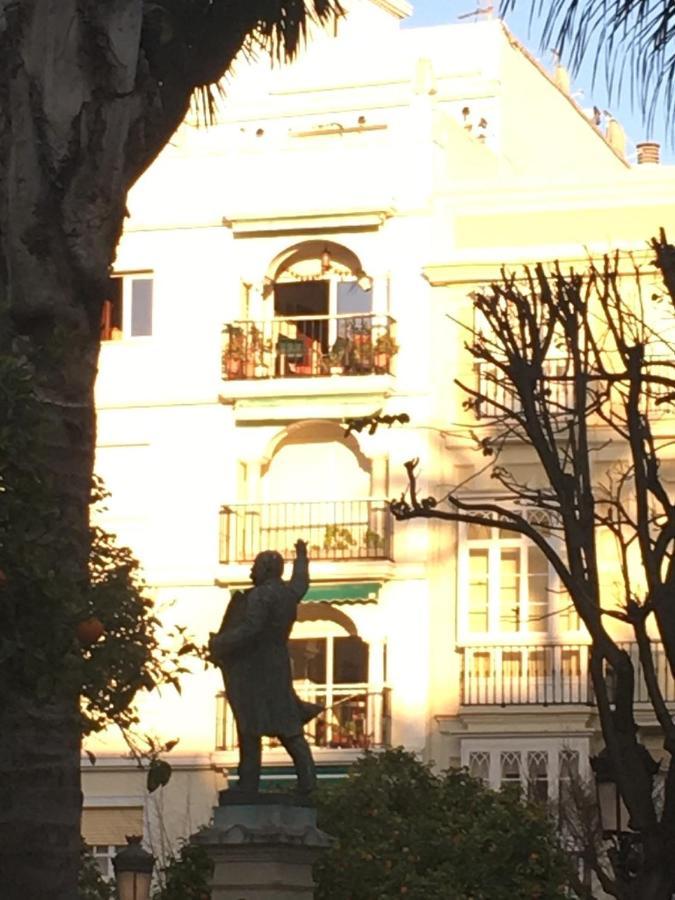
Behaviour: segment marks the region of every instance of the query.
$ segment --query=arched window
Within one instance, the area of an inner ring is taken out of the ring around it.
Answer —
[[[310,374],[366,374],[373,371],[372,281],[362,270],[359,260],[352,252],[335,243],[315,241],[303,243],[290,251],[276,269],[272,286],[275,320],[280,321],[278,346],[280,375]]]

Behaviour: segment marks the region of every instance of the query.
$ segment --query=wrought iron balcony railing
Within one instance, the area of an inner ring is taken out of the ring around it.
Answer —
[[[286,557],[293,555],[295,542],[299,539],[307,541],[312,559],[332,560],[391,559],[393,520],[385,500],[361,499],[360,500],[272,503],[266,504],[228,505],[221,507],[220,524],[220,562],[224,564],[250,562],[263,550],[276,550]]]
[[[229,323],[223,328],[222,377],[226,380],[259,379],[337,375],[391,374],[393,361],[398,351],[398,346],[395,340],[393,319],[386,315],[369,313],[331,316],[301,316],[255,321],[248,320]]]
[[[669,704],[675,704],[675,681],[671,672],[663,645],[659,642],[653,641],[651,645],[652,656],[657,682],[663,696],[664,701]],[[639,660],[639,650],[636,642],[619,643],[620,648],[627,652],[633,665],[635,674],[634,695],[634,703],[639,704],[650,704],[649,695],[644,676]],[[607,669],[607,676],[610,687],[610,701],[614,702],[614,688],[611,669]]]
[[[390,689],[386,687],[377,689],[367,684],[318,684],[304,680],[294,682],[295,691],[301,699],[324,705],[324,711],[306,727],[306,737],[314,747],[338,749],[364,749],[390,746],[391,735]],[[216,747],[220,750],[234,750],[237,746],[237,732],[232,712],[224,692],[218,695]],[[279,742],[272,738],[266,738],[265,747],[279,746]]]
[[[588,646],[573,644],[547,644],[543,645],[475,646],[462,648],[463,661],[461,684],[461,704],[467,706],[486,706],[588,704],[592,702],[588,676]]]
[[[502,418],[510,412],[518,412],[521,408],[520,399],[512,384],[500,369],[490,363],[483,362],[476,365],[476,389],[481,396],[481,399],[471,397],[470,401],[478,418]],[[546,361],[544,368],[546,376],[547,405],[552,414],[562,414],[570,407],[573,395],[573,386],[566,376],[568,367],[565,359],[551,359]]]
[[[482,706],[594,704],[594,697],[589,674],[589,646],[584,644],[562,644],[537,645],[473,646],[462,648],[461,704],[465,706]],[[653,641],[652,652],[657,680],[666,704],[675,704],[675,685],[662,644]],[[628,653],[635,671],[634,700],[635,705],[648,705],[650,701],[635,642],[622,642],[618,646]],[[610,702],[614,703],[614,688],[612,670],[606,666],[606,673]]]

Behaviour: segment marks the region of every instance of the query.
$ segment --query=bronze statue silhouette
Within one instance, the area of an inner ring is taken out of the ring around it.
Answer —
[[[277,551],[264,551],[257,555],[251,570],[252,588],[236,592],[231,599],[218,632],[210,637],[211,658],[222,670],[227,698],[235,718],[239,744],[238,790],[257,793],[260,783],[262,736],[278,738],[291,757],[296,771],[298,793],[309,794],[316,786],[316,776],[311,751],[303,733],[303,726],[321,711],[322,706],[301,700],[294,691],[288,645],[289,635],[297,614],[297,605],[309,588],[308,562],[306,542],[296,541],[296,556],[290,581],[282,581],[284,559]]]

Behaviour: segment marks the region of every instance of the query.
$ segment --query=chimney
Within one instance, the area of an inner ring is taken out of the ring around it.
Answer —
[[[638,165],[653,164],[660,164],[660,145],[658,142],[646,141],[645,142],[641,142],[636,145],[637,153],[637,161]]]

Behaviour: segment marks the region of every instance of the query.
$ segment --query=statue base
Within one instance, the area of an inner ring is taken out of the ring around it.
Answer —
[[[226,790],[219,793],[219,806],[214,807],[214,824],[191,837],[191,842],[204,847],[214,867],[211,883],[211,900],[311,900],[314,895],[313,865],[322,853],[333,844],[333,839],[316,826],[316,810],[308,800],[285,793],[251,793],[235,790]]]

